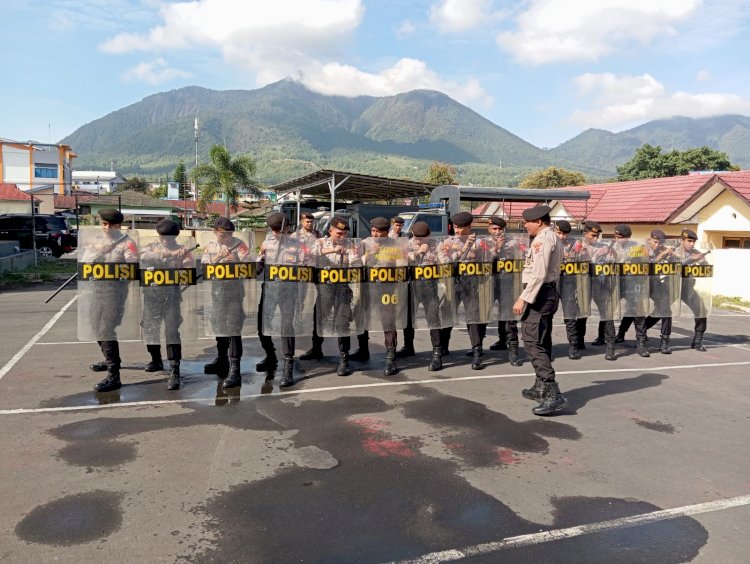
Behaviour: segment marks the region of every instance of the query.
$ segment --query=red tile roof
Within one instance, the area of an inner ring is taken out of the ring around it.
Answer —
[[[173,206],[182,210],[186,209],[196,212],[198,202],[195,200],[166,200],[166,202]],[[207,205],[206,209],[206,213],[224,215],[226,212],[226,204],[221,202],[213,202]],[[238,211],[233,209],[232,212]]]
[[[76,209],[76,197],[73,195],[54,195],[54,208],[63,210],[68,209]],[[79,204],[96,196],[92,194],[78,194],[77,200]]]
[[[740,172],[726,173],[719,173],[717,175],[724,183],[750,203],[750,171],[738,171]]]
[[[4,183],[0,183],[0,200],[13,201],[28,201],[32,199],[32,196],[18,188],[16,184]],[[33,199],[38,200],[38,197]]]

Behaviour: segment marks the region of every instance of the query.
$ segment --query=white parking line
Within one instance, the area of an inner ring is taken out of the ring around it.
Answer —
[[[236,399],[245,400],[259,398],[282,398],[294,395],[323,393],[337,391],[433,384],[448,384],[479,380],[485,380],[528,377],[534,376],[533,372],[518,374],[490,374],[438,379],[429,379],[392,382],[379,382],[284,391],[278,394],[255,394],[239,395]],[[215,401],[216,397],[204,398],[183,398],[171,400],[158,400],[114,403],[109,404],[40,408],[0,409],[0,415],[38,414],[45,413],[115,409],[119,408],[203,403],[211,403]],[[630,368],[580,370],[574,371],[557,371],[557,375],[594,374],[637,372],[649,372],[724,367],[750,365],[750,361],[742,362],[718,363]]]
[[[487,555],[503,550],[535,545],[591,534],[632,527],[646,525],[656,522],[750,505],[750,495],[741,496],[647,513],[606,521],[506,538],[496,542],[485,543],[469,547],[430,553],[417,558],[401,561],[405,564],[429,564],[456,561],[465,558]]]
[[[0,370],[0,381],[12,368],[40,338],[45,335],[65,312],[76,300],[78,296],[75,296],[67,303],[45,324],[43,328],[28,341]]]

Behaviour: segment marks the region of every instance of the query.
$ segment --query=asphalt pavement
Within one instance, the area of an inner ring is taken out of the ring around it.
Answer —
[[[534,381],[532,366],[510,367],[505,353],[487,350],[497,335],[492,326],[485,342],[486,369],[470,371],[466,330],[456,328],[444,371],[427,372],[431,349],[427,331],[417,331],[417,356],[398,362],[399,375],[384,378],[382,334],[371,333],[371,361],[353,364],[352,376],[337,377],[335,339],[326,339],[323,362],[296,361],[296,386],[279,390],[280,373],[257,373],[253,367],[262,357],[257,338],[246,338],[242,389],[224,392],[214,377],[202,374],[202,365],[214,356],[213,339],[204,338],[183,344],[183,388],[167,392],[166,373],[144,373],[147,356],[144,344],[128,341],[121,345],[123,387],[117,392],[96,395],[92,386],[102,377],[86,367],[102,357],[95,343],[78,343],[75,289],[66,289],[49,304],[42,303],[55,286],[0,292],[3,337],[0,341],[0,562],[377,562],[400,561],[437,562],[747,562],[750,544],[746,531],[750,518],[750,381],[749,314],[713,311],[703,353],[689,349],[693,319],[675,319],[671,355],[658,354],[652,332],[650,359],[637,357],[633,337],[617,347],[618,360],[604,361],[603,348],[588,345],[582,360],[569,360],[562,322],[558,319],[553,333],[558,380],[571,405],[553,417],[536,417],[519,391]],[[595,334],[596,319],[589,319],[587,344]],[[299,338],[297,355],[309,347],[309,339]]]

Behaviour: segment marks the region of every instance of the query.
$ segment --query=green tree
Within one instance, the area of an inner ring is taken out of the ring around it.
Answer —
[[[128,179],[123,183],[118,191],[134,191],[139,192],[144,194],[148,194],[151,188],[150,184],[145,178],[136,176]]]
[[[230,217],[230,208],[237,208],[240,192],[249,192],[259,196],[260,191],[253,178],[256,170],[256,163],[248,156],[232,157],[223,145],[213,145],[209,151],[210,162],[200,164],[192,169],[190,176],[199,187],[199,199],[198,206],[201,211],[205,211],[207,205],[220,196],[224,199],[226,206],[226,216]]]
[[[450,164],[436,161],[433,161],[429,166],[428,173],[425,182],[437,185],[446,185],[455,184],[457,171],[456,167]]]
[[[563,168],[551,166],[543,170],[533,172],[525,176],[518,186],[520,188],[552,188],[584,185],[586,182],[585,176],[579,172],[569,171]]]
[[[173,172],[172,179],[173,181],[178,183],[179,187],[179,199],[185,199],[189,197],[189,191],[190,183],[184,162],[180,160]]]
[[[167,194],[167,186],[162,183],[157,187],[152,189],[150,195],[155,198],[161,199],[166,198]]]
[[[726,153],[715,150],[705,146],[684,151],[674,150],[668,153],[663,153],[661,147],[645,144],[637,149],[632,159],[617,168],[618,175],[617,180],[622,181],[685,175],[692,171],[707,170],[739,170],[739,167],[732,165]]]

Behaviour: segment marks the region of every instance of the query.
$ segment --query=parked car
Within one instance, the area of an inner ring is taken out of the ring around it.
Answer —
[[[58,257],[65,253],[72,251],[76,246],[76,238],[70,232],[64,218],[56,215],[44,214],[35,214],[36,247],[40,256],[47,257]],[[32,214],[0,214],[0,240],[14,240],[19,242],[20,249],[33,249],[32,234]]]

